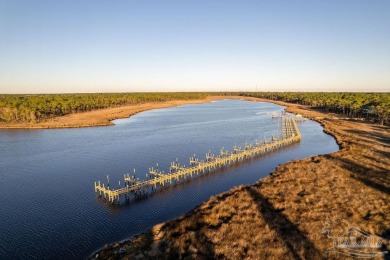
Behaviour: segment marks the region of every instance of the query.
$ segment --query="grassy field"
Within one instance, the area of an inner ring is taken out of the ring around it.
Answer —
[[[310,108],[304,105],[287,103],[276,101],[275,103],[288,106],[287,111],[301,114],[317,120],[324,126],[324,130],[335,137],[341,149],[337,152],[289,162],[280,166],[269,176],[250,186],[240,186],[210,199],[186,214],[176,219],[157,225],[147,232],[136,236],[127,241],[107,246],[97,253],[99,259],[151,259],[156,258],[169,259],[173,258],[196,259],[218,258],[229,259],[322,259],[327,248],[332,248],[332,240],[323,233],[326,222],[336,218],[346,221],[351,226],[383,238],[382,245],[377,252],[390,248],[390,205],[390,177],[390,128],[373,123],[344,119],[339,116]],[[342,255],[330,254],[329,259],[344,259]],[[342,225],[336,225],[335,229],[340,229]]]

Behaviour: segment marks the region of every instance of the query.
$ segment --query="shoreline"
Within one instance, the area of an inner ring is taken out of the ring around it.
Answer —
[[[0,130],[5,129],[51,129],[76,128],[106,126],[116,125],[113,122],[114,120],[128,118],[134,115],[148,110],[173,107],[184,105],[207,103],[213,101],[227,99],[241,99],[249,101],[262,102],[268,102],[284,106],[288,109],[294,105],[299,106],[296,104],[288,103],[281,101],[275,101],[266,99],[243,96],[208,96],[207,98],[195,100],[175,100],[171,101],[147,103],[109,108],[80,113],[75,113],[63,116],[56,117],[36,123],[0,123]]]
[[[140,104],[95,110],[87,112],[70,114],[68,115],[51,118],[38,123],[0,123],[0,129],[50,129],[75,128],[105,126],[114,125],[113,120],[128,118],[134,115],[148,110],[173,107],[190,104],[197,104],[210,102],[216,100],[226,99],[226,96],[210,96],[204,99],[182,100],[176,100],[161,102],[144,103]],[[238,96],[234,97],[238,99]]]
[[[373,234],[385,236],[379,231],[390,227],[389,221],[380,213],[389,214],[390,210],[386,203],[390,198],[387,185],[380,186],[388,177],[390,164],[385,157],[390,154],[390,146],[386,146],[386,140],[390,140],[390,128],[366,122],[357,122],[340,119],[337,114],[325,113],[298,104],[248,97],[238,97],[247,100],[262,102],[268,102],[284,106],[287,112],[300,114],[321,124],[324,132],[335,138],[340,150],[329,154],[313,156],[300,160],[294,160],[279,166],[268,176],[249,186],[240,186],[210,198],[189,212],[172,220],[156,225],[152,229],[125,240],[107,245],[94,252],[89,258],[94,258],[97,253],[100,259],[125,256],[134,257],[158,257],[167,254],[174,257],[186,255],[191,251],[190,256],[197,257],[202,250],[207,252],[211,248],[202,248],[195,239],[186,235],[188,227],[196,233],[207,234],[208,240],[212,237],[217,241],[212,248],[215,256],[234,256],[237,250],[233,251],[225,242],[236,243],[234,239],[223,241],[216,239],[227,231],[221,226],[234,224],[233,218],[243,213],[230,214],[228,220],[221,219],[222,225],[210,229],[210,220],[219,216],[212,210],[219,207],[226,211],[229,207],[239,208],[247,202],[249,192],[250,207],[257,206],[261,212],[260,222],[266,222],[265,229],[274,231],[277,242],[273,243],[279,250],[271,250],[256,246],[250,250],[259,253],[266,253],[274,257],[290,257],[296,255],[287,244],[293,244],[301,257],[319,257],[320,249],[326,250],[326,237],[321,236],[321,223],[335,215],[352,221],[354,225]],[[304,240],[303,247],[278,232],[282,225],[287,225],[292,239]],[[296,201],[307,197],[314,197],[318,202],[307,205]],[[246,234],[247,230],[231,230],[237,237]],[[390,240],[382,236],[384,248],[389,248]],[[367,171],[372,172],[372,176],[365,176],[361,170],[362,166]],[[360,187],[361,198],[357,198],[353,191]],[[256,226],[252,227],[266,237],[268,234]],[[322,213],[311,220],[312,211]],[[271,218],[260,209],[265,208],[270,211]],[[373,201],[371,205],[364,205],[365,199]],[[254,241],[251,235],[246,240],[262,244],[262,242]],[[374,212],[381,217],[369,218]],[[351,206],[339,206],[350,201]],[[242,252],[248,252],[247,246],[243,246]],[[252,210],[242,209],[248,214]],[[338,179],[340,183],[334,183],[334,179]],[[348,199],[342,198],[345,192]],[[310,171],[313,175],[305,175]],[[331,214],[326,214],[327,208]],[[267,240],[264,246],[269,246]],[[359,208],[357,213],[354,206]],[[334,189],[328,188],[329,184]]]

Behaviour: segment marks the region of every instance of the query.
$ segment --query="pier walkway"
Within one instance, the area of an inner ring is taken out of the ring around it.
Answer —
[[[168,173],[161,172],[158,168],[150,168],[147,175],[149,179],[141,181],[137,179],[129,174],[124,176],[124,186],[117,189],[111,189],[109,185],[109,179],[107,175],[108,182],[107,187],[99,181],[94,184],[95,192],[107,199],[112,203],[120,203],[122,195],[127,202],[139,198],[145,197],[163,187],[178,184],[186,180],[189,180],[200,175],[207,174],[215,171],[224,167],[226,168],[232,165],[245,160],[250,159],[277,149],[301,141],[301,135],[294,118],[282,117],[282,133],[281,138],[273,137],[269,140],[262,142],[256,142],[252,144],[247,144],[243,147],[234,146],[231,152],[221,148],[220,154],[216,156],[210,153],[206,153],[206,157],[204,161],[200,161],[195,155],[190,158],[190,164],[188,167],[182,166],[177,162],[172,162]]]

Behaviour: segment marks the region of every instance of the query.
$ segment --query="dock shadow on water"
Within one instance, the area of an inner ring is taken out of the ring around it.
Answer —
[[[117,120],[114,126],[71,129],[41,130],[5,130],[0,132],[0,196],[2,203],[0,213],[0,259],[30,258],[45,259],[80,259],[86,257],[105,244],[125,239],[142,232],[157,224],[182,215],[213,196],[242,184],[251,184],[268,175],[277,166],[290,160],[337,151],[338,147],[334,139],[322,131],[322,127],[317,122],[309,121],[298,124],[303,138],[299,144],[287,147],[244,164],[233,167],[222,173],[214,173],[168,190],[125,207],[107,207],[104,201],[97,200],[93,188],[94,181],[105,179],[108,174],[114,180],[121,180],[124,174],[135,168],[144,175],[152,164],[159,162],[161,169],[167,169],[171,160],[177,158],[182,163],[195,153],[199,155],[209,150],[218,151],[223,147],[228,148],[258,139],[263,140],[274,135],[278,120],[270,118],[272,113],[280,113],[285,107],[267,103],[232,100],[225,100],[219,102],[153,110],[140,113],[128,119]],[[198,122],[195,128],[190,124]]]

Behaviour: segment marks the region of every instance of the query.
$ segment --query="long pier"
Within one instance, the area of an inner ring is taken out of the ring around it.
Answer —
[[[133,175],[128,174],[124,175],[124,188],[119,181],[119,189],[110,189],[109,178],[107,175],[108,182],[106,186],[99,181],[94,183],[94,188],[96,193],[105,198],[112,203],[120,203],[120,199],[123,195],[127,202],[140,198],[145,197],[163,187],[174,185],[201,175],[213,172],[224,167],[228,167],[239,162],[270,152],[279,148],[301,141],[301,135],[294,118],[282,117],[282,131],[281,138],[277,137],[273,137],[262,142],[257,141],[252,144],[246,144],[242,147],[234,146],[231,152],[222,148],[219,155],[215,155],[210,152],[206,153],[206,157],[204,161],[200,161],[195,155],[190,158],[189,167],[181,166],[178,161],[172,162],[169,169],[169,173],[164,173],[158,169],[158,163],[156,168],[150,168],[147,175],[148,179],[141,181]]]

